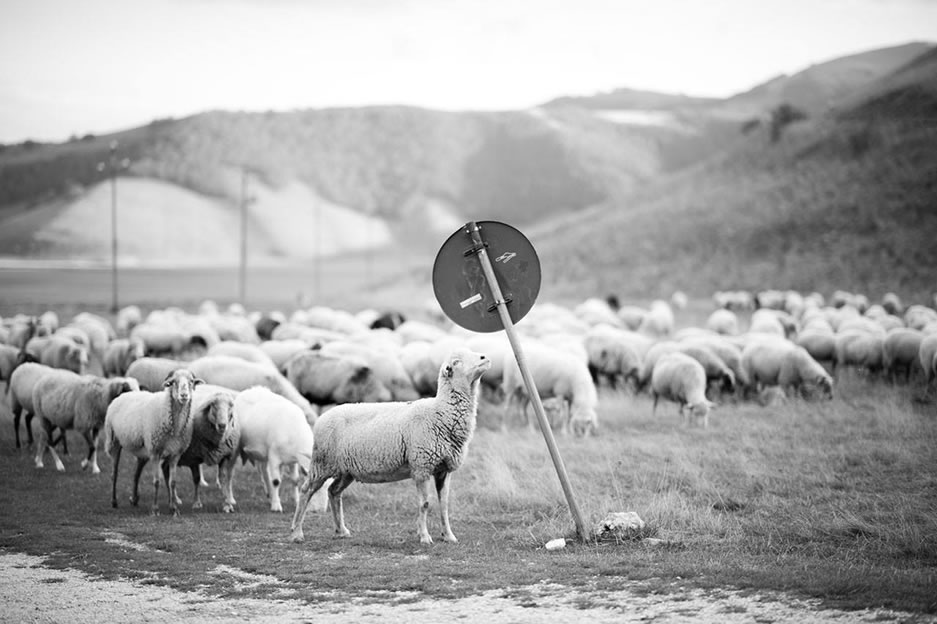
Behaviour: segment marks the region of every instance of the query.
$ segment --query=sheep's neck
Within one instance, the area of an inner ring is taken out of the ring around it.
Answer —
[[[175,435],[182,432],[186,427],[190,418],[191,410],[191,399],[182,401],[176,400],[171,393],[169,397],[170,407],[170,418],[171,428]]]
[[[469,385],[461,384],[458,387],[450,382],[440,385],[437,395],[437,402],[449,406],[452,414],[458,417],[474,418],[476,414],[479,383],[477,380]]]

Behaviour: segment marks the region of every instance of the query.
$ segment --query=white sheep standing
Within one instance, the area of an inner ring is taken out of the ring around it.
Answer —
[[[98,436],[103,426],[109,404],[119,395],[140,390],[136,380],[124,378],[106,379],[91,375],[79,375],[71,371],[54,369],[41,376],[33,388],[32,400],[34,411],[40,425],[40,433],[35,456],[36,468],[44,468],[43,458],[47,447],[52,455],[58,471],[65,472],[64,465],[54,448],[50,443],[53,429],[58,427],[63,433],[70,428],[80,433],[88,443],[88,454],[81,464],[83,469],[90,465],[92,474],[100,473],[97,458]]]
[[[218,465],[218,483],[225,500],[222,510],[227,513],[233,511],[235,506],[231,484],[233,479],[234,465],[238,456],[240,437],[240,428],[239,421],[233,417],[233,405],[237,393],[226,388],[209,384],[200,384],[195,387],[190,414],[192,421],[192,436],[189,445],[180,457],[178,465],[190,467],[194,488],[194,496],[193,509],[199,509],[203,506],[200,496],[202,465]],[[183,502],[177,498],[177,506]]]
[[[104,376],[108,377],[117,376],[125,376],[131,364],[145,355],[145,344],[139,339],[122,338],[111,341],[104,350],[102,365]]]
[[[294,502],[299,505],[300,474],[308,474],[313,452],[313,433],[302,412],[296,405],[266,388],[259,386],[240,392],[234,402],[234,414],[240,428],[238,451],[243,463],[251,462],[257,467],[272,512],[283,512],[279,492],[281,481],[285,478],[292,482]],[[323,511],[327,503],[324,493],[319,497],[317,508]],[[234,504],[233,494],[229,490],[225,496]]]
[[[660,300],[656,300],[651,303],[649,310],[638,329],[640,333],[658,338],[670,336],[674,332],[675,321],[673,312],[670,306],[666,301]]]
[[[829,373],[815,360],[810,355],[806,349],[790,342],[777,340],[752,342],[742,352],[742,364],[755,390],[760,391],[763,387],[776,385],[785,390],[799,391],[805,388],[817,387],[827,399],[832,397],[833,380]]]
[[[466,349],[459,349],[451,354],[440,368],[436,396],[407,403],[368,403],[340,405],[325,413],[314,427],[313,461],[291,524],[291,539],[295,542],[303,541],[303,520],[311,498],[330,477],[335,479],[328,491],[336,532],[343,537],[350,535],[343,518],[342,493],[355,479],[367,483],[382,483],[412,478],[419,494],[418,533],[421,543],[433,543],[426,526],[431,493],[434,484],[439,500],[443,539],[448,542],[457,542],[449,522],[449,500],[451,475],[464,461],[476,424],[478,394],[481,375],[492,365],[486,356]]]
[[[160,474],[162,470],[168,493],[169,505],[173,515],[178,515],[175,474],[179,459],[189,446],[192,436],[191,406],[195,387],[203,382],[189,370],[180,368],[173,371],[164,382],[164,389],[159,392],[142,391],[124,394],[116,398],[108,408],[104,424],[105,450],[113,460],[112,495],[111,506],[117,507],[117,483],[121,453],[124,448],[137,457],[130,503],[135,506],[139,502],[138,486],[142,470],[148,462],[153,461],[154,497],[151,511],[154,515],[159,513],[158,496]]]
[[[883,344],[883,367],[890,376],[892,381],[896,381],[899,369],[904,369],[906,383],[910,381],[912,370],[919,362],[919,353],[924,336],[923,332],[908,328],[896,328],[886,334]]]
[[[678,352],[672,352],[661,356],[655,364],[651,378],[651,392],[653,399],[652,413],[656,413],[659,397],[678,403],[681,415],[686,419],[692,417],[701,422],[704,428],[708,426],[708,415],[714,405],[706,398],[705,393],[707,383],[705,370],[700,363],[688,355]]]
[[[587,433],[596,434],[598,427],[598,418],[596,410],[598,402],[597,390],[586,363],[567,353],[533,342],[526,342],[523,347],[531,376],[541,398],[561,397],[570,403],[570,423],[574,433],[581,436]],[[527,418],[527,408],[530,401],[522,376],[512,353],[505,355],[503,388],[505,396],[505,412],[517,411],[533,427],[537,427],[536,420]]]
[[[16,367],[10,375],[9,385],[11,410],[13,417],[16,449],[21,447],[21,441],[19,431],[20,419],[25,415],[25,425],[28,444],[32,444],[34,440],[31,425],[35,412],[33,401],[33,390],[42,376],[57,369],[35,362],[25,362]],[[65,438],[63,435],[62,440],[64,445]]]

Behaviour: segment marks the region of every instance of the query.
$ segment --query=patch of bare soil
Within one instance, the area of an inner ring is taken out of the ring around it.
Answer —
[[[300,622],[409,622],[485,621],[491,624],[506,622],[576,621],[588,618],[592,624],[653,621],[671,623],[702,621],[732,623],[800,622],[805,623],[900,622],[937,622],[937,618],[883,610],[848,611],[819,609],[817,602],[795,599],[778,594],[744,594],[732,591],[703,592],[691,589],[680,595],[654,595],[627,588],[613,592],[591,592],[544,584],[506,591],[494,591],[456,600],[427,599],[415,594],[371,594],[311,605],[289,600],[220,599],[197,592],[186,592],[138,582],[98,580],[82,572],[46,568],[41,557],[0,552],[0,621],[29,623],[112,622],[176,622],[203,623],[241,621],[261,623]],[[246,572],[222,566],[217,573],[239,576],[247,583],[258,581]]]

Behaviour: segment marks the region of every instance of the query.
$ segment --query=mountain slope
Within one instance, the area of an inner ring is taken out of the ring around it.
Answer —
[[[534,240],[549,265],[543,269],[555,289],[575,295],[615,292],[632,297],[665,296],[677,288],[702,297],[716,290],[738,288],[791,288],[828,293],[837,288],[867,292],[873,296],[892,290],[918,301],[926,301],[934,290],[933,267],[937,266],[937,175],[937,108],[915,107],[916,115],[908,116],[901,100],[890,97],[898,84],[905,93],[930,92],[930,57],[922,58],[882,79],[837,115],[791,125],[777,145],[757,133],[732,152],[655,182],[622,202],[610,202],[577,218],[537,231]]]

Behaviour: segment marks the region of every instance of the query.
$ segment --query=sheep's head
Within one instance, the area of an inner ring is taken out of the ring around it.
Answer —
[[[492,365],[491,361],[483,354],[474,352],[467,349],[458,349],[450,354],[450,355],[440,368],[439,381],[450,380],[457,377],[465,378],[470,384],[476,382]]]
[[[705,427],[710,412],[715,406],[715,404],[708,400],[704,399],[698,403],[692,404],[688,404],[687,408],[690,412],[690,416],[697,421],[701,421]]]
[[[596,435],[598,427],[598,418],[594,409],[580,406],[573,406],[570,415],[570,422],[573,433],[579,437],[583,437],[588,434]]]
[[[833,398],[833,382],[831,377],[826,375],[817,376],[816,382],[816,386],[822,394],[823,398],[830,400]]]
[[[163,387],[168,389],[172,399],[177,402],[186,402],[190,400],[195,386],[204,382],[187,369],[180,368],[171,372],[163,382]]]
[[[219,434],[223,435],[230,425],[234,416],[233,411],[233,399],[231,395],[220,393],[213,397],[207,406],[207,419],[215,431]]]
[[[116,378],[109,381],[109,402],[114,400],[118,396],[127,392],[140,391],[139,382],[133,378]]]

